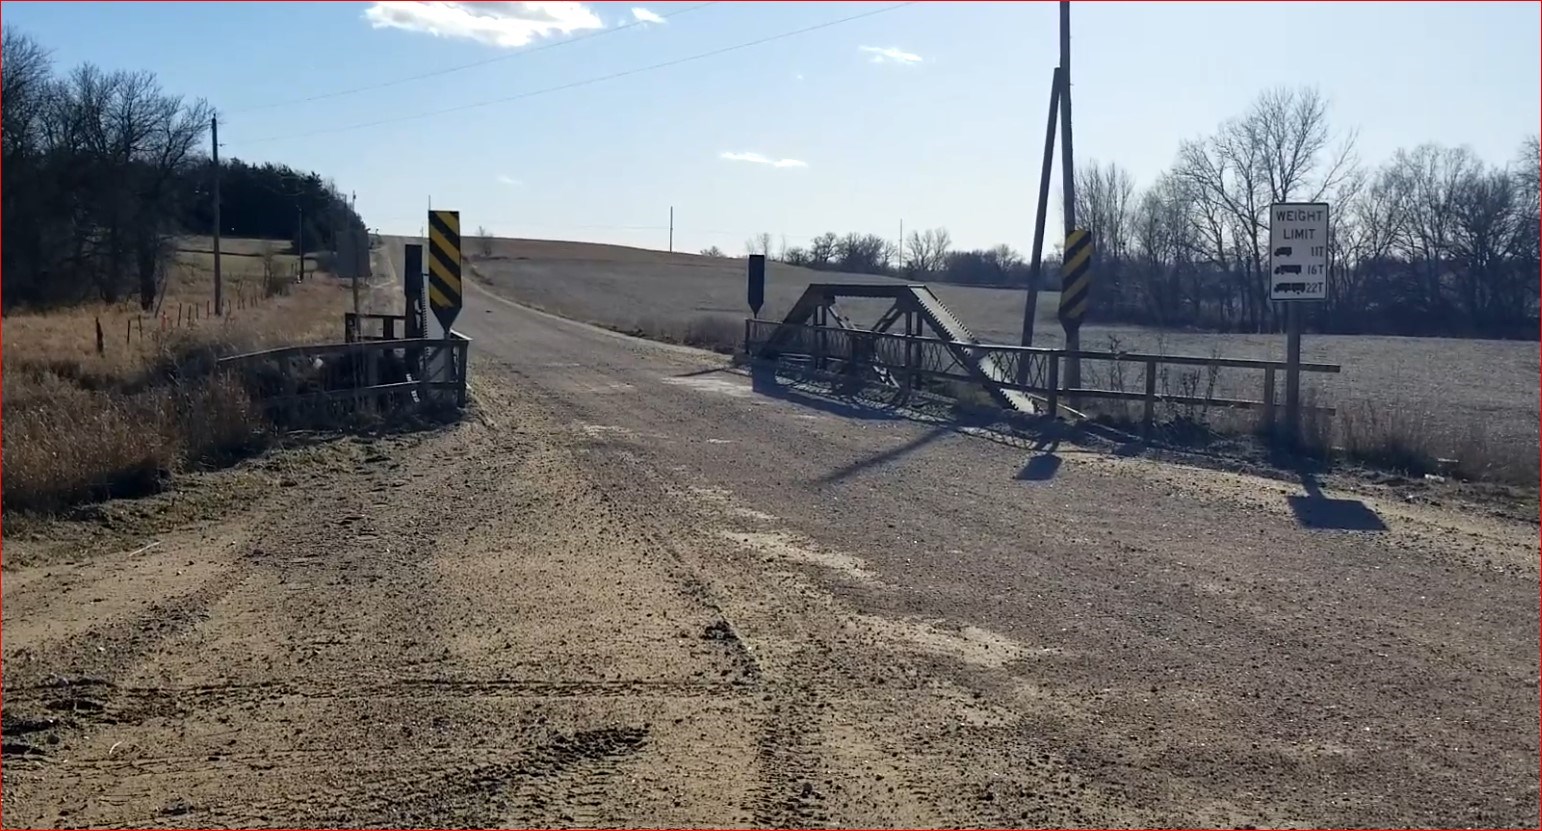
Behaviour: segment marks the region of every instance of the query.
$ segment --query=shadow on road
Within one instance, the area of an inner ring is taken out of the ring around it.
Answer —
[[[1301,473],[1301,482],[1308,494],[1301,496],[1288,496],[1287,500],[1298,522],[1302,527],[1312,529],[1375,532],[1386,531],[1387,527],[1380,517],[1362,501],[1357,499],[1332,499],[1324,495],[1314,475],[1310,473]]]
[[[1059,470],[1062,464],[1061,458],[1052,451],[1031,456],[1015,478],[1020,481],[1039,482],[1046,482],[1052,480]]]
[[[882,466],[939,439],[953,431],[945,426],[940,426],[917,438],[900,446],[862,460],[825,475],[814,481],[814,485],[828,485],[845,479],[870,469]]]
[[[839,399],[800,389],[796,386],[780,382],[773,368],[753,367],[750,372],[753,389],[756,393],[841,417],[862,420],[896,420],[906,418],[906,414],[894,405],[851,399]]]

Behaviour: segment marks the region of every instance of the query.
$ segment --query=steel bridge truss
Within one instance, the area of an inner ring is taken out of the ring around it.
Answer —
[[[913,388],[918,379],[961,373],[978,383],[1000,406],[1024,414],[1045,413],[1044,398],[1021,388],[1054,389],[1053,366],[1042,354],[1030,351],[1005,351],[984,345],[927,286],[914,284],[811,284],[781,322],[749,321],[746,348],[752,354],[769,360],[791,355],[806,356],[817,372],[836,366],[855,380],[874,381],[888,386]],[[839,299],[888,299],[892,303],[870,330],[858,327],[839,309]]]

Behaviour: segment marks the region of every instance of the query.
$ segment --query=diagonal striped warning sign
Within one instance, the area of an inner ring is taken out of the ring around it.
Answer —
[[[1061,270],[1062,284],[1058,314],[1061,321],[1069,325],[1078,325],[1084,317],[1087,309],[1091,281],[1090,264],[1093,249],[1090,235],[1086,229],[1077,228],[1071,231],[1066,237],[1064,258]]]
[[[462,307],[461,237],[458,211],[430,210],[428,220],[429,237],[428,280],[427,292],[430,307],[447,334]]]

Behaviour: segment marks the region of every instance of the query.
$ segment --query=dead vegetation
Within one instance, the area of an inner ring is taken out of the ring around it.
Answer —
[[[265,446],[272,430],[239,381],[210,373],[216,357],[275,345],[335,339],[348,293],[325,273],[300,285],[273,275],[293,273],[294,257],[273,253],[270,244],[232,241],[233,254],[221,257],[228,308],[224,317],[212,316],[212,256],[193,243],[177,257],[156,314],[143,314],[136,304],[78,306],[39,313],[17,312],[4,318],[4,506],[6,510],[56,511],[81,501],[142,494],[160,489],[177,471],[224,463]]]

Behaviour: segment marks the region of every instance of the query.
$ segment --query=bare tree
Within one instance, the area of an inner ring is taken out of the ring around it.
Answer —
[[[772,249],[772,235],[768,232],[762,232],[748,239],[745,244],[746,252],[751,255],[758,254],[769,257]]]
[[[809,247],[809,267],[817,269],[823,269],[828,267],[835,257],[838,244],[838,236],[831,232],[827,232],[811,240]]]
[[[942,271],[951,245],[951,237],[946,228],[941,227],[922,231],[912,231],[906,245],[908,256],[907,268],[915,274],[928,275]]]
[[[484,226],[478,226],[476,233],[478,241],[478,249],[483,257],[491,257],[493,254],[493,237],[490,231]]]

